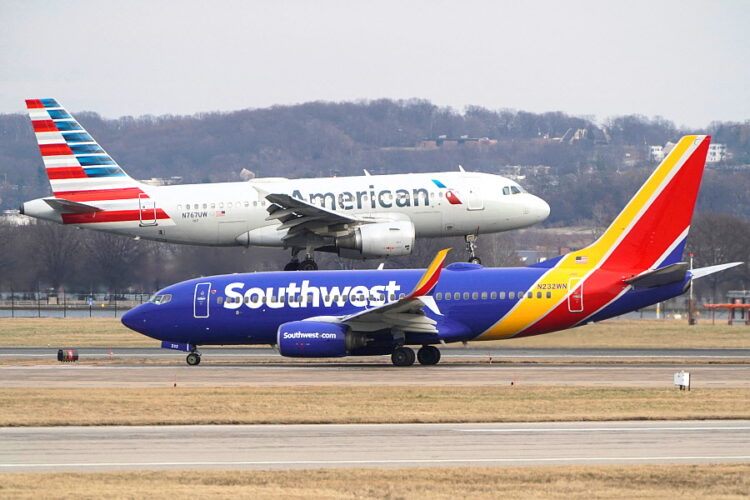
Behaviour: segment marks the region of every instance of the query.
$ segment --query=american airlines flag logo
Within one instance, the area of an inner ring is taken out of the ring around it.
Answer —
[[[575,258],[575,262],[578,263],[583,264],[588,262],[588,257],[584,256],[576,256]]]
[[[432,181],[438,188],[447,190],[445,196],[449,203],[453,205],[459,205],[463,203],[461,201],[458,197],[455,191],[446,187],[441,181],[432,178]]]
[[[223,210],[219,210],[221,211],[216,211],[215,214],[216,217],[222,217],[226,215],[226,212]]]

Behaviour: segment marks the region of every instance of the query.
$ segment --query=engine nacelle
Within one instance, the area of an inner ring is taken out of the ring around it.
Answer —
[[[413,249],[415,238],[415,229],[412,221],[396,220],[396,221],[365,224],[356,227],[353,233],[336,239],[336,245],[339,249],[339,254],[344,257],[363,258],[373,258],[410,255]]]
[[[352,332],[348,326],[342,324],[318,321],[293,321],[281,325],[278,330],[277,337],[277,344],[281,355],[289,357],[343,357],[348,355],[352,350],[366,345],[366,337],[362,334]]]

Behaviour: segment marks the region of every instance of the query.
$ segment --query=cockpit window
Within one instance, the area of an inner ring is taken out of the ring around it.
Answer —
[[[156,294],[148,301],[150,302],[158,305],[167,303],[167,302],[171,301],[172,295],[170,294]]]
[[[504,186],[503,189],[503,195],[510,195],[510,187],[508,186]]]
[[[511,186],[511,192],[514,194],[520,194],[521,192],[520,188],[516,186]]]

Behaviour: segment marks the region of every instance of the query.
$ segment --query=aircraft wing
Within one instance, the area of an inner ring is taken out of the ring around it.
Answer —
[[[421,332],[437,334],[436,321],[426,316],[424,312],[424,306],[436,314],[441,314],[433,297],[428,294],[437,284],[443,264],[450,249],[444,249],[437,254],[412,292],[402,298],[377,307],[339,318],[341,322],[350,326],[355,331],[375,331],[387,328],[394,328],[412,332]]]
[[[368,220],[341,214],[312,204],[286,194],[272,193],[265,194],[265,198],[272,204],[268,207],[269,215],[266,220],[277,220],[281,223],[277,229],[287,231],[286,235],[281,240],[288,241],[302,235],[307,231],[323,236],[332,236],[336,234],[336,230],[332,231],[331,226],[337,226],[342,227],[348,224],[359,224],[373,222]]]

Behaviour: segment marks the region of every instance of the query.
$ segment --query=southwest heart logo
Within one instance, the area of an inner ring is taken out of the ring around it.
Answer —
[[[445,196],[449,203],[453,205],[458,205],[462,204],[462,202],[454,191],[448,188],[441,182],[432,178],[432,182],[439,188],[447,190]]]

